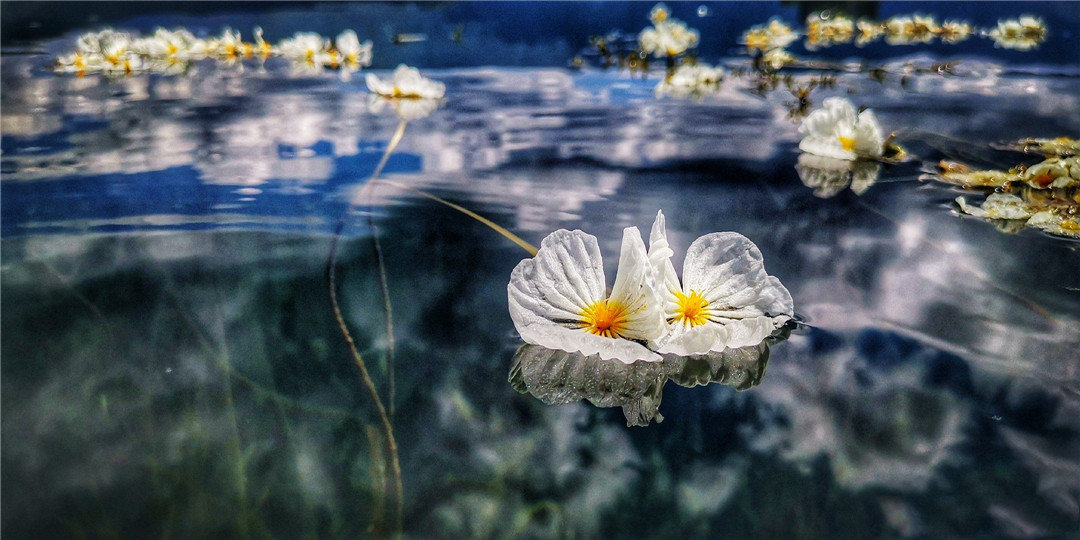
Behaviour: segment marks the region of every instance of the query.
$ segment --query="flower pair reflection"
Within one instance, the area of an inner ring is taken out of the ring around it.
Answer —
[[[820,156],[808,153],[802,153],[798,158],[796,169],[802,183],[807,187],[812,189],[815,196],[821,198],[831,198],[850,185],[851,190],[857,195],[861,195],[871,187],[878,179],[881,169],[881,164],[875,161],[861,160],[852,161]]]
[[[516,352],[508,380],[517,392],[530,394],[548,405],[565,404],[585,400],[598,407],[621,407],[628,426],[644,426],[664,420],[659,411],[663,390],[668,380],[687,388],[717,383],[744,390],[759,384],[764,376],[769,356],[769,343],[764,341],[756,345],[693,356],[665,355],[661,362],[638,362],[631,364],[603,359],[598,355],[589,356],[527,344],[521,346]]]

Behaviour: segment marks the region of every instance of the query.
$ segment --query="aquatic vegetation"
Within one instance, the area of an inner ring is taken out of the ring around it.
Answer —
[[[865,160],[858,160],[854,161],[820,156],[808,153],[802,153],[799,157],[796,165],[796,169],[802,183],[806,186],[813,189],[815,197],[826,198],[832,197],[850,185],[852,191],[857,195],[861,195],[877,181],[881,168],[880,162]]]
[[[667,240],[665,219],[662,212],[658,212],[651,229],[648,257],[656,273],[655,284],[660,289],[667,329],[655,343],[656,350],[663,354],[690,355],[721,351],[725,349],[755,345],[771,335],[793,317],[793,304],[790,294],[777,278],[766,274],[760,251],[754,243],[739,233],[721,232],[704,235],[695,240],[686,251],[681,282],[669,258],[674,254]]]
[[[1042,20],[1032,16],[1026,15],[1015,19],[1003,19],[998,21],[997,26],[991,29],[985,33],[995,42],[995,47],[1025,51],[1036,48],[1045,40],[1047,33],[1046,27]]]
[[[998,148],[1018,150],[1027,153],[1036,153],[1048,156],[1059,156],[1064,157],[1080,155],[1080,140],[1072,139],[1068,137],[1059,137],[1057,138],[1033,138],[1023,139],[1015,143],[1007,144],[997,145]]]
[[[618,359],[629,364],[638,360],[659,361],[661,357],[643,344],[661,337],[666,328],[661,300],[644,243],[637,227],[627,227],[624,231],[619,265],[611,292],[607,295],[603,265],[596,237],[580,231],[557,230],[546,237],[535,257],[521,261],[513,270],[508,287],[510,313],[516,329],[526,343],[589,355],[598,354],[606,360]]]
[[[994,221],[1005,232],[1017,232],[1025,227],[1036,228],[1055,235],[1080,238],[1080,189],[1066,189],[1042,190],[1027,188],[1018,190],[1017,194],[1009,193],[991,193],[980,206],[970,205],[964,196],[957,197],[956,201],[962,213],[976,217]]]
[[[937,173],[926,177],[968,187],[1011,187],[1015,184],[1024,184],[1035,189],[1071,188],[1080,185],[1080,157],[1076,156],[1065,157],[1051,156],[1043,161],[1029,166],[1021,164],[1013,167],[1006,171],[994,169],[982,170],[974,170],[966,164],[948,161],[939,162]]]
[[[710,66],[706,64],[684,64],[676,68],[672,74],[661,81],[655,88],[656,97],[670,96],[681,98],[699,98],[719,91],[724,75],[723,68]]]
[[[882,158],[884,151],[884,138],[880,127],[872,111],[867,109],[857,113],[851,102],[843,98],[833,97],[824,100],[821,108],[814,111],[802,122],[799,131],[803,137],[799,145],[800,150],[821,156],[846,160]]]
[[[654,25],[641,31],[638,36],[639,48],[645,53],[660,57],[672,58],[684,53],[688,50],[697,47],[700,37],[698,31],[690,28],[684,22],[670,17],[666,7],[659,3],[650,14],[650,19]]]
[[[340,70],[344,79],[351,73],[371,64],[372,41],[360,42],[354,31],[347,30],[338,35],[334,43],[316,33],[301,31],[273,46],[263,39],[262,28],[256,27],[254,31],[255,42],[244,42],[240,32],[226,27],[220,36],[203,39],[182,28],[171,30],[159,28],[150,36],[137,37],[132,34],[108,29],[85,34],[77,40],[76,51],[58,56],[55,68],[57,73],[72,73],[80,75],[99,72],[109,75],[149,72],[167,74],[184,73],[189,63],[209,58],[215,59],[226,65],[238,65],[241,60],[254,58],[265,60],[273,56],[281,56],[293,63],[294,70],[301,72],[318,73],[325,67]]]

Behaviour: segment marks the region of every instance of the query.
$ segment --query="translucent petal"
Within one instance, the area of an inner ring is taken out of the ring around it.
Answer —
[[[662,299],[657,288],[653,267],[639,231],[636,227],[627,227],[624,233],[618,270],[609,300],[625,306],[630,313],[622,335],[628,339],[649,340],[659,338],[666,330]]]
[[[656,282],[662,286],[662,294],[682,290],[673,265],[670,259],[674,253],[668,242],[666,232],[666,221],[662,211],[658,212],[651,229],[648,255],[654,270]]]

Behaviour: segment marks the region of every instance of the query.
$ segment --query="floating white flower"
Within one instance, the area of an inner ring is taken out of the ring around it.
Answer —
[[[256,26],[253,31],[255,39],[254,46],[254,52],[262,58],[266,58],[276,53],[276,49],[268,42],[264,40],[262,27]]]
[[[184,29],[179,29],[171,31],[163,28],[158,28],[152,36],[132,41],[131,49],[139,55],[161,60],[169,59],[177,61],[200,58],[206,54],[206,42],[197,38],[190,32]]]
[[[760,252],[754,243],[742,235],[732,232],[711,233],[700,237],[691,244],[684,261],[681,285],[670,258],[673,253],[667,240],[664,215],[658,212],[650,234],[649,259],[656,274],[654,281],[661,288],[667,331],[652,345],[662,354],[693,355],[758,344],[793,317],[793,303],[790,294],[777,278],[766,274]]]
[[[1055,188],[1069,188],[1080,185],[1080,157],[1051,157],[1028,168],[1023,172],[1022,179],[1032,187],[1040,189]]]
[[[1031,16],[1025,15],[1018,19],[1008,20],[999,20],[997,26],[987,34],[995,41],[995,46],[1010,49],[1025,51],[1037,47],[1046,37],[1046,28],[1042,20]]]
[[[699,97],[718,91],[725,72],[721,67],[712,67],[706,64],[697,64],[695,65],[681,65],[668,77],[663,80],[656,86],[655,91],[657,97],[669,95],[680,98]]]
[[[806,33],[807,37],[805,45],[808,50],[813,50],[819,47],[827,47],[837,44],[847,43],[851,41],[855,32],[855,24],[851,19],[841,15],[834,15],[824,19],[821,14],[816,13],[808,16],[806,24]]]
[[[903,45],[917,43],[930,43],[940,30],[933,17],[917,15],[909,16],[896,16],[889,19],[885,22],[886,41],[891,45]]]
[[[311,66],[322,66],[326,57],[328,46],[327,40],[317,33],[309,32],[298,32],[292,37],[281,41],[277,47],[282,56],[296,63]]]
[[[336,49],[341,56],[341,60],[343,68],[353,70],[357,70],[370,65],[372,60],[372,44],[371,40],[361,43],[353,30],[346,30],[339,34],[335,41]]]
[[[249,55],[251,51],[250,44],[244,44],[239,31],[234,31],[227,27],[219,38],[213,38],[207,41],[207,53],[221,57],[225,59],[234,59],[239,56],[245,56],[246,51]]]
[[[642,344],[661,337],[665,331],[664,312],[654,279],[654,271],[637,227],[629,227],[624,230],[620,260],[611,294],[605,294],[606,286],[602,259],[596,238],[581,231],[558,230],[546,237],[534,258],[522,260],[514,269],[508,286],[509,308],[515,327],[525,342],[550,348],[589,355],[596,354],[607,360],[617,359],[629,364],[637,360],[658,361],[662,358]]]
[[[772,70],[778,70],[792,63],[796,60],[794,56],[789,53],[784,49],[770,49],[763,54],[761,60],[765,66]]]
[[[384,80],[370,73],[366,77],[366,82],[370,91],[381,96],[389,98],[420,99],[441,99],[445,93],[445,87],[442,83],[423,77],[417,69],[402,64],[397,67],[388,80]]]
[[[951,20],[947,20],[942,23],[937,32],[942,42],[954,44],[968,39],[973,32],[972,26],[967,22]]]
[[[649,15],[649,19],[655,24],[661,23],[667,21],[670,16],[670,11],[664,3],[657,3],[652,9]]]
[[[1032,189],[1020,189],[1019,193],[1025,197],[1003,193],[993,193],[988,196],[981,206],[969,205],[963,195],[956,200],[962,212],[975,217],[992,220],[998,220],[999,228],[1008,232],[1017,232],[1017,225],[1040,229],[1055,235],[1080,238],[1080,223],[1072,212],[1080,202],[1080,195],[1066,190],[1051,191]]]
[[[843,98],[833,97],[823,100],[823,107],[812,112],[802,122],[798,132],[804,136],[798,147],[803,151],[817,155],[847,160],[880,158],[883,153],[883,138],[881,129],[872,111],[868,109],[858,113],[850,102]]]
[[[696,47],[699,42],[699,35],[697,31],[689,28],[681,21],[674,19],[668,19],[643,30],[638,37],[639,46],[645,53],[654,55],[658,57],[673,57],[683,53],[689,49]]]
[[[885,32],[884,25],[878,22],[865,19],[860,19],[856,24],[858,34],[855,41],[857,46],[863,46],[879,39]]]
[[[754,26],[747,30],[739,40],[751,51],[757,50],[764,52],[772,49],[783,48],[799,38],[789,26],[774,17],[767,24]]]

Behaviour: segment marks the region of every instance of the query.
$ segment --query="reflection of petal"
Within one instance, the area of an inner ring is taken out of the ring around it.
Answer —
[[[685,387],[692,387],[717,383],[730,385],[738,390],[743,390],[758,385],[764,376],[770,352],[770,345],[764,341],[756,345],[726,350],[698,356],[664,356],[665,371],[675,383]]]
[[[821,198],[828,198],[834,196],[850,184],[853,192],[860,195],[876,182],[880,171],[880,164],[874,161],[850,161],[820,156],[808,153],[801,153],[798,159],[796,167],[800,179],[805,186],[814,189],[814,195]]]
[[[666,381],[661,363],[636,363],[610,362],[595,355],[589,356],[531,345],[522,345],[515,355],[509,379],[514,388],[521,393],[528,393],[548,404],[564,404],[586,399],[598,407],[622,407],[629,425],[646,425],[654,420],[663,421],[658,411],[663,386]]]

